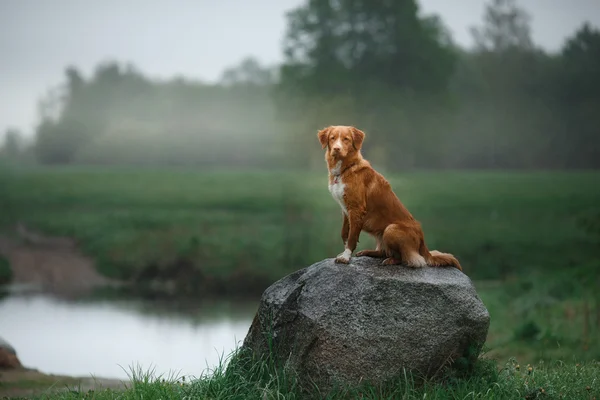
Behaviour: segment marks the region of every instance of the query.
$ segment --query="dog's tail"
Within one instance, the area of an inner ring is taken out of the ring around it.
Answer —
[[[427,265],[434,267],[446,267],[444,266],[454,267],[462,271],[462,268],[458,260],[454,255],[447,253],[443,253],[436,250],[429,251],[429,257],[426,257]]]
[[[432,267],[454,267],[462,271],[462,267],[457,259],[454,255],[447,253],[443,253],[436,250],[429,251],[427,247],[423,238],[421,238],[420,244],[419,253],[424,257],[427,264]]]

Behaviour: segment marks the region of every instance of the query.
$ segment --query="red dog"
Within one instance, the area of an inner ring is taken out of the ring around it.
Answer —
[[[453,255],[436,251],[428,251],[421,226],[403,205],[392,190],[391,186],[383,176],[373,169],[369,162],[362,157],[360,150],[366,134],[353,126],[331,126],[318,131],[318,137],[323,149],[327,148],[325,156],[329,172],[329,190],[336,201],[340,204],[343,214],[343,223],[341,234],[345,247],[345,251],[337,256],[336,262],[348,264],[357,244],[362,229],[374,237],[377,242],[377,250],[365,250],[355,253],[357,257],[366,256],[380,258],[385,258],[383,265],[403,264],[412,267],[437,266],[452,266],[462,271],[460,263]]]

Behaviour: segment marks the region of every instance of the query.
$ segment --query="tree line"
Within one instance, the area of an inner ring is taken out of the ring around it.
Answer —
[[[284,62],[270,69],[249,58],[224,72],[221,82],[209,85],[180,78],[164,81],[151,80],[131,66],[112,63],[99,65],[92,77],[85,78],[74,66],[65,70],[64,84],[39,102],[40,120],[32,146],[18,146],[18,135],[12,131],[1,152],[6,156],[25,152],[43,164],[181,164],[215,166],[253,166],[322,167],[322,153],[315,141],[316,130],[330,124],[355,124],[368,133],[363,152],[378,165],[395,170],[415,168],[454,168],[543,169],[598,168],[600,160],[600,30],[585,22],[567,38],[558,52],[547,52],[533,42],[530,31],[531,16],[513,0],[489,0],[480,25],[472,29],[475,46],[468,50],[457,45],[438,16],[422,16],[416,0],[373,1],[365,0],[309,0],[287,14],[287,30],[284,40]]]

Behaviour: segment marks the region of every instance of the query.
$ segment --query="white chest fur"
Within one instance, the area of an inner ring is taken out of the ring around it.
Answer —
[[[333,179],[333,182],[329,184],[329,190],[333,198],[337,201],[341,208],[343,212],[347,215],[347,210],[345,205],[343,196],[344,196],[345,185],[340,177],[338,177]]]

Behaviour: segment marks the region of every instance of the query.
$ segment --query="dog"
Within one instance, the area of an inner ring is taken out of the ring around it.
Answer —
[[[361,154],[361,147],[366,136],[364,132],[352,126],[330,126],[318,131],[318,138],[325,152],[325,159],[329,173],[329,191],[342,209],[343,219],[341,234],[345,250],[334,259],[336,263],[348,264],[356,247],[361,231],[365,231],[376,239],[376,250],[362,250],[355,254],[356,257],[365,257],[383,258],[382,265],[403,265],[416,268],[428,266],[435,267],[454,267],[462,271],[460,263],[453,255],[435,250],[429,251],[425,243],[423,231],[420,224],[405,207],[394,193],[390,184]]]

